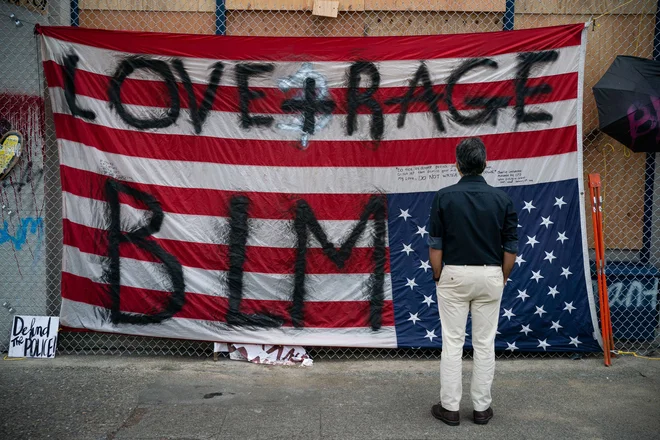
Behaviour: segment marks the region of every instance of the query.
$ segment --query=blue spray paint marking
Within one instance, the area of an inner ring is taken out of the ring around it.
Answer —
[[[17,229],[14,235],[11,235],[9,231],[9,226],[7,221],[3,221],[3,226],[0,230],[0,245],[1,245],[7,242],[12,242],[16,250],[21,250],[22,246],[26,243],[28,233],[37,234],[39,238],[43,236],[43,219],[40,217],[36,218],[32,217],[28,217],[20,220],[20,225]]]

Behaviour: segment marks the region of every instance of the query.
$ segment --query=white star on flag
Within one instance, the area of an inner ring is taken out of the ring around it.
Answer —
[[[426,230],[426,226],[420,227],[418,225],[418,231],[414,233],[417,235],[418,234],[424,237],[425,234],[429,234],[428,233]]]
[[[536,236],[530,237],[531,236],[527,236],[528,240],[526,244],[531,245],[532,248],[534,248],[534,245],[539,243],[540,242],[536,240]]]
[[[546,255],[544,259],[544,260],[548,260],[552,265],[552,261],[558,257],[555,257],[554,255],[554,251],[548,252],[546,252],[544,251]]]
[[[565,232],[559,232],[558,235],[558,237],[556,241],[561,241],[562,245],[564,241],[568,240],[568,239],[565,234]]]
[[[557,286],[553,286],[555,287],[549,287],[549,292],[546,294],[548,295],[552,295],[554,299],[556,295],[560,293],[557,289]]]
[[[522,209],[524,210],[528,210],[528,214],[529,212],[530,214],[532,209],[536,209],[536,207],[532,205],[533,200],[528,201],[530,202],[524,201],[525,205]]]
[[[570,274],[571,276],[572,274],[572,272],[570,272],[570,266],[566,268],[563,268],[562,266],[562,274],[561,272],[560,276],[565,276],[567,280]]]
[[[559,320],[557,321],[552,321],[551,329],[557,330],[556,331],[557,333],[560,328],[562,328],[564,327],[560,325]]]
[[[426,269],[431,269],[431,267],[429,263],[429,260],[424,261],[420,260],[421,265],[419,268],[424,270],[425,273],[428,270]]]
[[[577,346],[583,342],[579,341],[577,336],[574,338],[569,336],[570,340],[571,340],[570,343],[571,344],[575,345],[575,347],[579,347]]]
[[[520,254],[516,256],[516,258],[515,263],[518,264],[519,267],[524,263],[527,261],[523,259],[523,254]]]
[[[407,221],[407,218],[411,217],[410,213],[409,215],[409,211],[407,208],[406,210],[400,209],[401,214],[397,217],[401,218],[401,217],[405,220],[403,221]]]
[[[536,306],[536,311],[533,313],[539,315],[539,317],[542,317],[543,314],[548,313],[544,310],[543,306],[540,307]]]
[[[540,279],[541,279],[545,278],[540,274],[540,270],[538,271],[532,271],[533,276],[529,279],[532,279],[536,281],[538,283]]]
[[[518,349],[518,348],[515,343],[516,342],[510,343],[507,342],[507,346],[506,350],[514,351]]]
[[[547,343],[547,339],[546,339],[542,341],[540,339],[538,340],[539,344],[537,347],[540,347],[544,349],[545,352],[547,350],[545,349],[551,345]]]
[[[511,317],[516,316],[512,311],[512,309],[503,309],[504,311],[503,317],[507,317],[510,322]]]
[[[542,217],[543,220],[542,221],[540,224],[541,226],[545,226],[547,230],[548,226],[555,223],[551,221],[549,215],[546,219],[546,217]]]
[[[414,252],[413,248],[412,250],[412,245],[408,245],[404,244],[403,250],[400,252],[404,252],[408,255],[412,252]]]
[[[573,306],[573,302],[567,303],[569,302],[565,302],[565,308],[562,310],[567,310],[571,315],[572,310],[573,310],[577,309]]]
[[[522,328],[520,332],[525,333],[525,336],[527,336],[529,332],[532,332],[531,328],[530,330],[530,326],[529,324],[527,325],[522,325]]]
[[[434,330],[428,331],[430,330],[426,330],[427,335],[423,337],[428,338],[429,338],[432,343],[433,338],[437,338],[437,337]]]
[[[411,290],[415,289],[413,288],[419,285],[415,282],[415,278],[411,279],[406,278],[407,280],[406,286],[409,287],[410,287]]]
[[[558,206],[561,211],[561,209],[562,206],[568,204],[563,200],[564,198],[563,196],[559,198],[555,197],[556,202],[555,203],[553,206]]]
[[[515,298],[519,298],[524,302],[526,298],[529,298],[529,296],[526,292],[526,290],[520,291],[522,290],[518,290],[518,296]]]
[[[408,319],[408,321],[412,321],[413,323],[413,325],[415,325],[417,321],[422,320],[418,317],[418,313],[413,314],[410,312],[409,311],[410,316]]]
[[[435,302],[432,298],[431,295],[424,295],[425,299],[424,299],[423,303],[428,304],[426,305],[430,307],[432,303],[436,303]]]

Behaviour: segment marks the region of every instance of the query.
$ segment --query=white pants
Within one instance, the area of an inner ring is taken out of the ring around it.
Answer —
[[[499,310],[504,284],[502,268],[495,266],[452,266],[446,265],[442,271],[440,280],[437,287],[437,293],[442,332],[441,377],[441,403],[444,408],[451,411],[458,411],[462,395],[462,357],[468,312],[471,312],[472,320],[473,369],[471,381],[471,395],[474,411],[484,411],[491,406],[491,389],[495,366],[494,342],[499,318]]]

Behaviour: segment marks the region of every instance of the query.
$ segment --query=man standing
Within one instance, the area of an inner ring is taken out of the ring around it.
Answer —
[[[441,401],[432,407],[433,416],[452,426],[460,425],[459,408],[462,392],[462,357],[468,311],[472,316],[473,370],[471,381],[471,392],[475,424],[486,424],[493,416],[491,405],[491,389],[495,365],[494,342],[498,325],[500,304],[504,285],[514,265],[517,249],[517,215],[511,200],[506,193],[487,184],[481,175],[486,166],[486,149],[480,138],[469,138],[459,143],[456,149],[456,165],[462,177],[458,183],[438,191],[432,205],[430,217],[430,260],[436,285],[442,332],[441,381]]]

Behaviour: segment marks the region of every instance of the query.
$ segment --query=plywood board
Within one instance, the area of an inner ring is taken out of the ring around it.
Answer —
[[[623,0],[516,0],[515,5],[515,14],[573,14],[598,15],[610,12],[614,14],[655,14],[657,0],[636,0],[629,3]]]
[[[312,11],[314,0],[226,0],[226,10],[270,11]],[[338,11],[363,11],[365,0],[339,0]]]
[[[322,16],[336,18],[338,13],[338,1],[324,0],[315,0],[313,5],[313,9],[312,13],[316,16]]]
[[[413,12],[404,14],[399,12],[382,12],[377,14],[367,14],[365,18],[365,34],[371,36],[418,35],[426,35],[456,33],[485,32],[501,30],[502,26],[501,14],[495,13],[468,13],[459,15],[451,12],[442,13],[424,12]]]
[[[262,11],[227,11],[227,35],[279,36],[363,36],[365,31],[365,18],[364,13],[340,13],[337,18],[313,16],[311,12],[295,11],[280,11],[276,12]]]
[[[186,11],[195,12],[215,12],[215,0],[79,0],[79,9],[119,11],[166,11],[173,12],[177,11],[182,12]]]
[[[473,11],[500,12],[505,10],[505,0],[339,0],[339,11],[465,11],[469,12]],[[307,11],[312,9],[314,0],[227,0],[226,5],[228,10],[302,10]]]
[[[364,0],[364,9],[367,11],[415,11],[480,12],[503,12],[506,8],[506,0]]]
[[[642,245],[644,205],[643,201],[645,168],[645,153],[632,153],[619,143],[604,134],[600,133],[595,137],[587,138],[588,142],[584,151],[584,170],[585,186],[588,173],[597,173],[601,174],[604,216],[604,232],[606,247],[610,249],[641,249]],[[591,224],[591,206],[588,191],[586,187],[585,202],[585,212],[587,223],[589,248],[594,246],[593,235]]]
[[[197,34],[215,34],[215,15],[211,13],[189,12],[164,12],[142,11],[108,11],[80,10],[79,26],[84,27],[103,29],[144,31],[149,32],[167,32]]]

